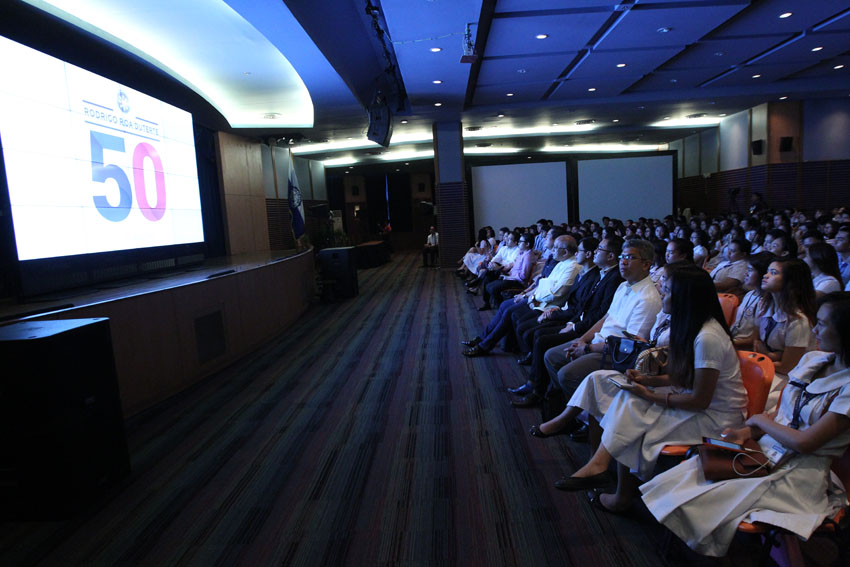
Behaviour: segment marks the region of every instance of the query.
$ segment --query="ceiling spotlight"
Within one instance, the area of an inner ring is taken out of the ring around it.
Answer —
[[[615,66],[618,68],[622,68],[626,66],[626,64],[624,63],[620,63]]]
[[[781,96],[783,97],[779,97],[779,100],[785,100],[789,97],[785,96]]]
[[[592,87],[587,90],[590,92],[595,92],[596,90],[597,89]]]
[[[514,96],[514,93],[506,93],[507,98],[508,97],[510,97]]]
[[[789,17],[793,15],[792,14],[791,12],[786,12],[779,15],[780,20],[781,19],[784,19]]]
[[[401,120],[400,123],[403,124],[407,124],[408,122],[408,120]]]
[[[727,113],[720,113],[719,116],[722,117],[728,116],[727,115]]]
[[[670,27],[662,27],[655,30],[659,33],[669,33],[674,28]]]
[[[437,85],[442,84],[443,81],[441,80],[433,80],[432,83]]]
[[[752,76],[753,79],[760,78],[761,76],[761,74],[756,74]]]
[[[404,165],[407,166],[409,165],[409,162],[405,162]]]
[[[823,48],[822,46],[818,46],[811,49],[812,52],[816,52],[822,50],[823,50]]]
[[[670,78],[670,83],[677,83],[678,81],[677,79],[673,78],[671,80]]]
[[[540,40],[548,38],[550,36],[547,34],[537,34],[535,37]]]
[[[506,115],[502,114],[498,114],[497,116],[498,118],[502,118]]]
[[[559,123],[552,123],[552,126],[555,127],[559,126]]]
[[[429,49],[431,50],[429,51],[436,53],[442,51],[442,48],[438,47],[433,47]]]
[[[619,119],[613,119],[612,122],[614,123],[618,123],[619,121]]]
[[[833,67],[834,70],[838,70],[844,68],[844,65],[842,64],[840,64]]]
[[[433,106],[438,107],[442,106],[442,102],[437,102],[433,104],[435,105]]]
[[[662,119],[666,120],[670,120],[672,118],[669,116],[667,116]]]
[[[720,57],[724,56],[725,54],[726,53],[722,51],[718,51],[714,53],[715,56]]]
[[[518,69],[517,68],[517,73],[521,74],[525,74],[527,72],[526,69],[522,68]]]

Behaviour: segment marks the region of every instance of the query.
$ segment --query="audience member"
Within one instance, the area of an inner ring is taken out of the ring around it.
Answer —
[[[526,235],[518,236],[515,231],[509,238],[511,242],[516,240],[518,252],[508,272],[497,276],[484,285],[483,297],[484,303],[478,310],[483,311],[491,309],[491,301],[497,307],[501,304],[503,297],[502,293],[509,290],[524,289],[529,281],[533,264],[536,260],[536,254],[531,251],[532,242],[530,236]],[[501,272],[505,272],[504,266]]]
[[[842,291],[842,285],[837,253],[833,247],[822,241],[816,241],[808,245],[803,259],[809,267],[812,273],[816,299],[833,292]]]
[[[439,253],[439,234],[434,226],[430,226],[429,233],[426,238],[426,241],[423,250],[423,267],[427,267],[430,265],[437,266],[437,260]]]
[[[747,291],[736,310],[736,317],[730,329],[735,348],[743,350],[752,349],[753,341],[756,335],[759,306],[762,298],[762,280],[770,264],[774,259],[773,255],[766,252],[750,255],[747,260],[747,272],[742,287]]]
[[[732,293],[738,295],[743,295],[743,291],[741,287],[742,283],[745,278],[747,267],[746,259],[749,253],[750,245],[749,241],[743,238],[735,238],[724,249],[725,260],[720,262],[711,272],[711,277],[714,282],[717,292],[722,293]]]

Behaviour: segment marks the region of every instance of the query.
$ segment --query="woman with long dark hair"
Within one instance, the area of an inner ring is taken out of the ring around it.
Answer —
[[[826,294],[842,290],[843,286],[838,260],[838,255],[832,246],[824,242],[815,242],[807,247],[806,254],[803,259],[811,269],[816,297],[820,298]]]
[[[663,310],[670,314],[669,355],[665,375],[648,376],[629,370],[621,392],[614,397],[600,423],[603,430],[600,445],[588,463],[572,476],[556,482],[556,487],[566,490],[582,490],[605,486],[611,482],[608,466],[612,458],[618,461],[617,491],[613,494],[600,494],[593,503],[612,512],[627,508],[636,494],[639,479],[649,479],[662,447],[671,443],[691,444],[700,442],[703,435],[730,427],[738,427],[743,423],[747,396],[742,382],[737,354],[733,347],[712,280],[705,271],[692,265],[673,268],[664,284]]]
[[[753,342],[753,350],[766,355],[774,362],[775,376],[766,408],[771,411],[779,400],[779,394],[786,383],[788,372],[796,366],[805,352],[813,347],[813,336],[811,332],[816,314],[816,304],[811,272],[807,264],[798,258],[778,259],[771,263],[762,281],[763,294],[759,310],[759,331]]]
[[[847,501],[844,492],[832,483],[829,473],[831,460],[842,455],[850,444],[850,293],[836,292],[825,297],[817,314],[815,330],[819,351],[808,352],[790,373],[791,380],[783,394],[781,405],[776,415],[760,414],[749,417],[744,428],[717,430],[713,434],[736,444],[754,438],[773,463],[780,460],[785,464],[773,466],[769,476],[740,478],[710,483],[703,480],[698,457],[687,460],[640,487],[645,503],[652,514],[693,549],[702,554],[716,556],[725,555],[741,520],[777,525],[805,539],[829,516],[833,515]]]

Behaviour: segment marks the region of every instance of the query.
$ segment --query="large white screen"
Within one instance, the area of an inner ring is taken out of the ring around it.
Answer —
[[[490,224],[497,230],[502,226],[529,226],[541,218],[551,219],[558,223],[567,222],[566,166],[564,162],[548,162],[542,163],[472,167],[472,190],[474,205],[474,218],[476,229]]]
[[[22,260],[198,242],[204,240],[192,121],[190,114],[133,89],[1,37],[0,39],[0,129],[18,256]]]
[[[626,220],[640,217],[659,218],[672,214],[673,192],[673,164],[671,155],[583,160],[578,162],[578,177],[579,215],[581,220],[589,219],[599,221],[604,216]]]

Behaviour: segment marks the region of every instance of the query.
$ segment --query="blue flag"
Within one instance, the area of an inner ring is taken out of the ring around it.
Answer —
[[[288,190],[288,202],[291,215],[291,225],[294,236],[297,239],[303,235],[305,227],[303,203],[295,171],[294,162],[290,152],[289,163]]]

